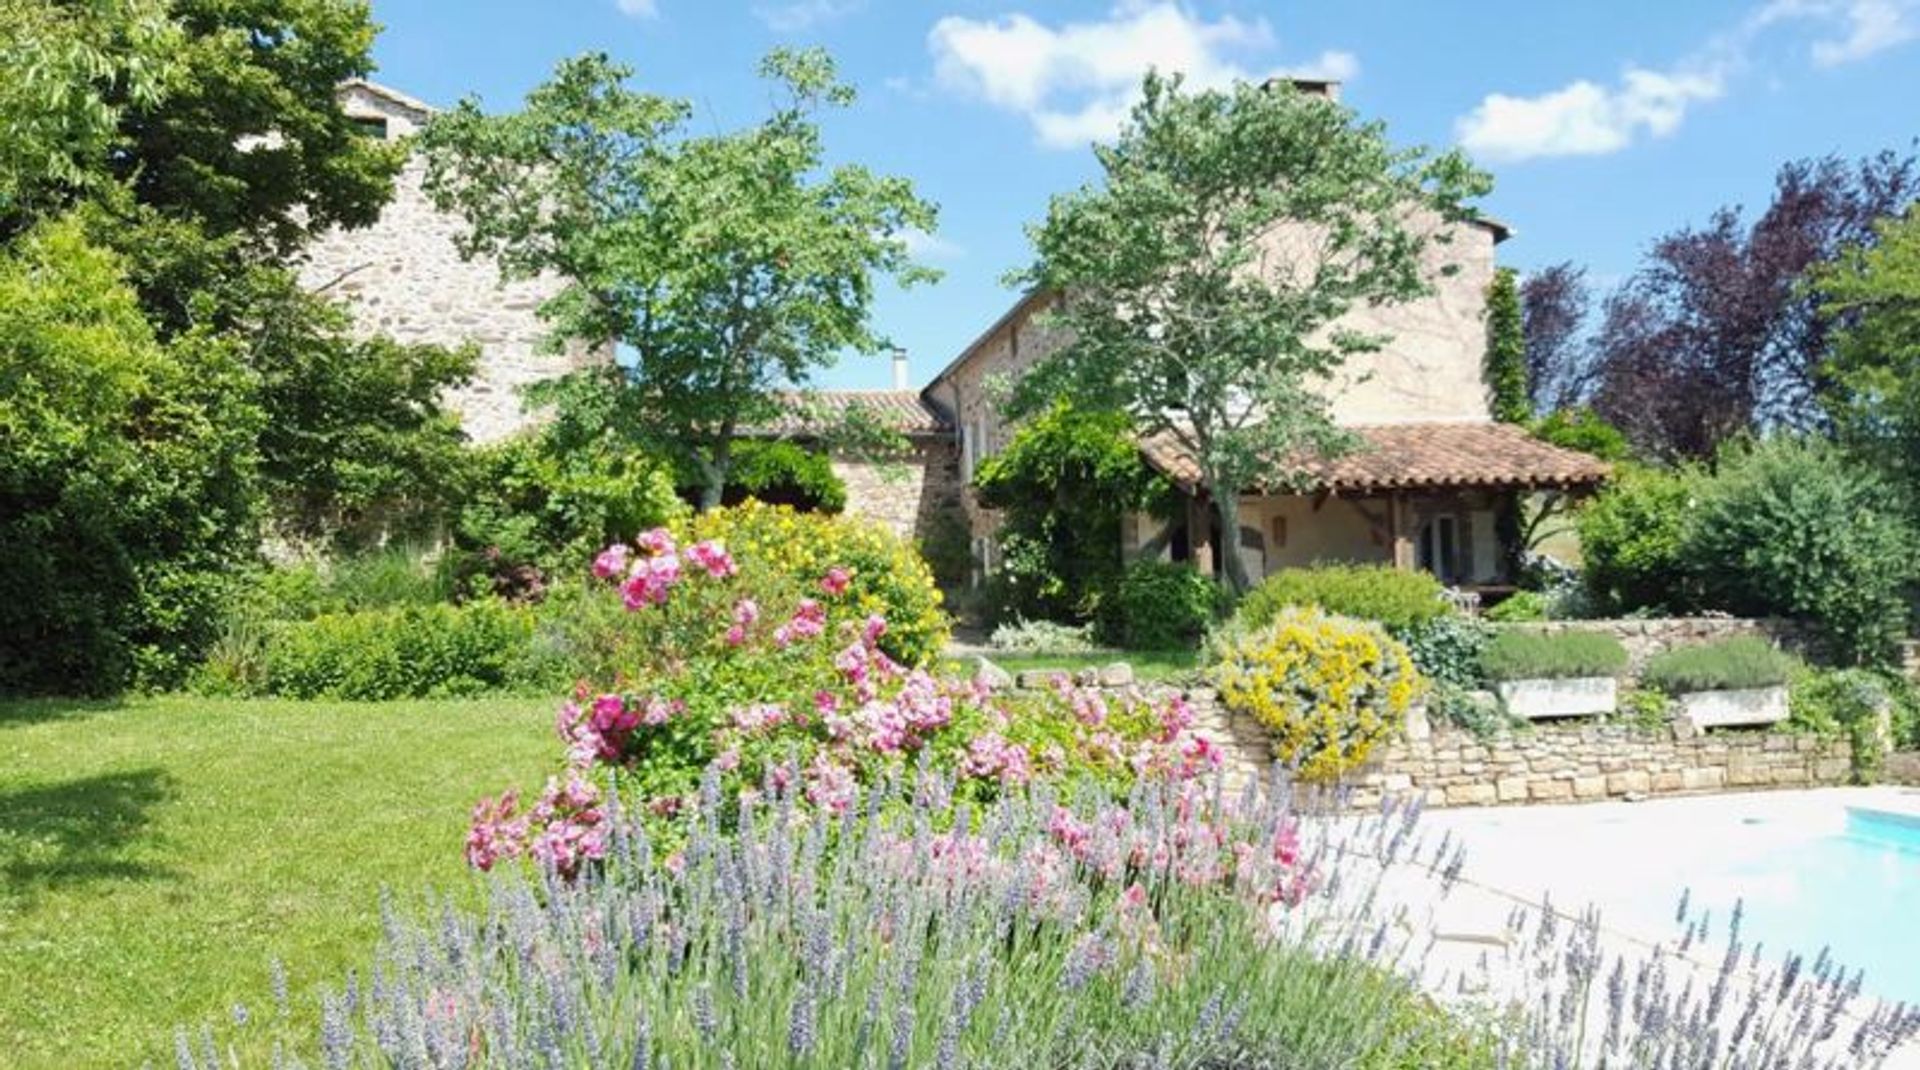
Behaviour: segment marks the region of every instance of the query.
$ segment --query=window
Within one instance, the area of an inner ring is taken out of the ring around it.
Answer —
[[[1444,583],[1453,585],[1465,579],[1461,567],[1459,522],[1455,516],[1447,515],[1432,518],[1421,528],[1417,542],[1417,563],[1420,568],[1429,572]]]
[[[976,459],[976,444],[973,425],[969,424],[962,427],[961,436],[962,458],[962,482],[969,484],[973,481]]]
[[[388,136],[388,121],[385,117],[377,116],[351,116],[350,119],[357,133],[378,140],[386,140]]]

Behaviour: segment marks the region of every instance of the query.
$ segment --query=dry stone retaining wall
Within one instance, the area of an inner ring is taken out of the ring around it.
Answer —
[[[1851,749],[1845,741],[1777,731],[1721,731],[1702,733],[1681,721],[1653,730],[1618,722],[1575,721],[1543,722],[1484,741],[1451,725],[1429,725],[1425,710],[1415,707],[1403,737],[1383,745],[1368,764],[1349,778],[1353,807],[1375,808],[1384,796],[1419,796],[1432,807],[1568,802],[1847,784],[1851,776]],[[1227,787],[1233,791],[1266,774],[1273,760],[1268,732],[1249,716],[1228,711],[1212,688],[1191,688],[1182,692],[1194,708],[1196,729],[1222,746]],[[1132,674],[1124,665],[1083,674],[1081,684],[1118,690],[1131,686]],[[1021,673],[1016,686],[1039,689],[1056,673]],[[1165,696],[1176,688],[1149,686],[1146,692]]]

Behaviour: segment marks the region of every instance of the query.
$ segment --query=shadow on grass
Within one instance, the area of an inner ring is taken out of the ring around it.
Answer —
[[[0,898],[31,897],[35,892],[102,880],[150,880],[171,877],[170,870],[139,859],[136,854],[152,823],[151,809],[172,795],[172,784],[164,770],[155,768],[109,773],[0,793]]]
[[[126,704],[119,698],[85,699],[74,698],[0,698],[0,729],[39,723],[83,718],[124,709]]]

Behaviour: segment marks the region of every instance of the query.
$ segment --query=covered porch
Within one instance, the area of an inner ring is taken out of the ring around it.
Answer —
[[[1211,498],[1198,485],[1198,468],[1178,445],[1164,439],[1150,439],[1141,446],[1147,461],[1186,491],[1186,515],[1170,525],[1143,517],[1130,517],[1122,532],[1126,556],[1190,561],[1205,573],[1216,574],[1226,551],[1239,553],[1248,575],[1256,580],[1280,569],[1329,562],[1375,563],[1430,572],[1449,587],[1495,595],[1513,588],[1514,534],[1508,521],[1523,498],[1536,494],[1587,494],[1609,475],[1608,465],[1591,456],[1541,442],[1514,425],[1488,423],[1355,427],[1363,443],[1354,453],[1306,466],[1315,489],[1306,493],[1243,492],[1240,499],[1240,529],[1231,541],[1222,534]]]

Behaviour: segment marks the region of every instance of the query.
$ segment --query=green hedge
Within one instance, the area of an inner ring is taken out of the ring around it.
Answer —
[[[1528,631],[1507,631],[1494,636],[1481,651],[1481,671],[1488,680],[1559,679],[1618,675],[1627,665],[1627,651],[1616,638],[1602,633],[1571,631],[1554,635]]]
[[[1243,600],[1236,616],[1250,631],[1270,623],[1289,607],[1318,606],[1327,613],[1378,623],[1397,633],[1454,612],[1439,581],[1426,572],[1401,570],[1381,565],[1330,564],[1278,571],[1254,588]]]
[[[557,658],[542,654],[533,611],[483,600],[463,605],[415,606],[327,615],[274,627],[264,637],[257,688],[263,694],[296,699],[385,700],[401,698],[455,696],[513,690],[552,689],[564,684],[565,671]]]
[[[1787,682],[1795,665],[1794,659],[1759,637],[1743,636],[1721,641],[1671,649],[1650,660],[1642,673],[1642,684],[1670,694],[1715,690],[1730,690],[1777,686]]]

